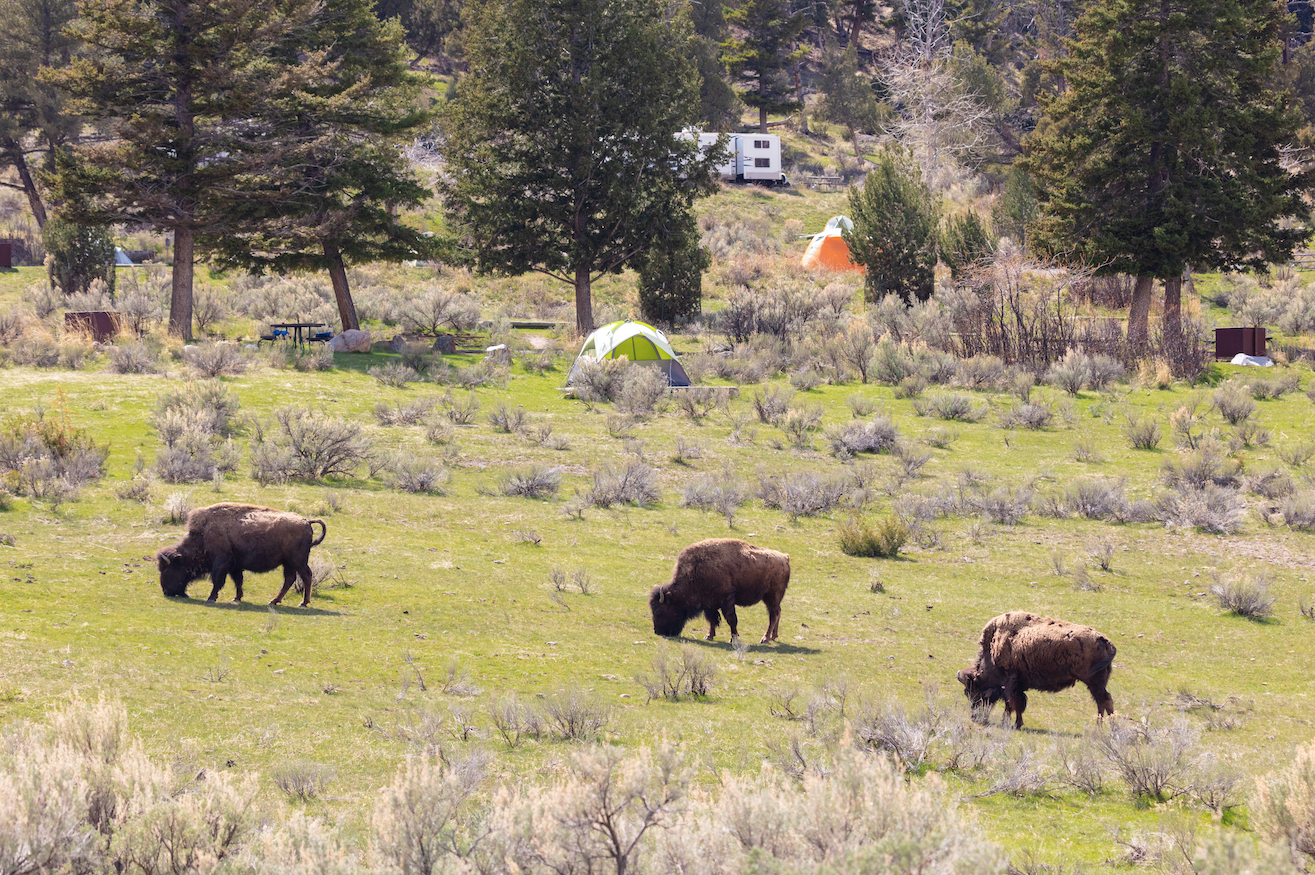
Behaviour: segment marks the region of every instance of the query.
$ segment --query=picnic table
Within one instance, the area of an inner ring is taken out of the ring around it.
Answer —
[[[299,346],[305,342],[315,340],[315,333],[309,330],[325,327],[326,323],[289,322],[287,323],[271,323],[270,325],[273,335],[261,339],[277,340],[282,339],[290,339]]]

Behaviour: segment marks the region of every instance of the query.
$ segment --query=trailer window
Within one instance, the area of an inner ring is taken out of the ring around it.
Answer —
[[[770,158],[763,158],[759,157],[754,159],[754,166],[757,168],[770,168],[771,164]]]
[[[765,149],[770,148],[769,141],[765,140],[754,140],[754,149]]]

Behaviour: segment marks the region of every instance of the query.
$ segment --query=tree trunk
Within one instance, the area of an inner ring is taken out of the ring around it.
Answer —
[[[1148,321],[1154,278],[1149,276],[1138,276],[1135,281],[1128,320],[1127,336],[1130,345],[1136,348],[1144,347],[1148,339]]]
[[[17,141],[11,138],[6,138],[0,144],[0,150],[14,167],[18,175],[29,202],[30,207],[39,229],[43,229],[47,219],[45,208],[26,161],[22,147]]]
[[[577,329],[583,339],[594,330],[591,297],[590,272],[587,265],[577,265],[575,269],[575,289],[577,320]]]
[[[760,107],[759,111],[760,115],[759,130],[763,134],[768,134],[768,115],[766,107]]]
[[[169,335],[188,341],[192,340],[193,302],[193,230],[189,228],[177,228],[174,232],[174,261],[172,271],[172,289],[169,322]]]
[[[338,247],[326,241],[323,245],[324,254],[329,263],[329,272],[340,316],[342,330],[359,329],[358,318],[351,295],[343,261]]]
[[[1182,277],[1180,275],[1162,280],[1164,291],[1164,301],[1163,324],[1166,334],[1177,335],[1181,329],[1181,297]]]

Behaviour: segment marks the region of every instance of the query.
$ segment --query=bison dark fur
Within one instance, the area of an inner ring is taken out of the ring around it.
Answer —
[[[221,503],[191,511],[187,521],[187,534],[178,545],[160,550],[156,556],[162,591],[167,596],[185,596],[188,583],[208,575],[213,583],[208,601],[215,601],[228,575],[232,577],[236,592],[235,602],[243,599],[243,572],[264,573],[283,565],[284,586],[270,604],[279,604],[300,575],[303,585],[302,607],[309,605],[312,577],[308,561],[311,548],[323,541],[328,529],[322,520],[308,520],[296,514],[250,505]],[[313,539],[313,527],[317,523],[321,528],[319,539]]]
[[[655,634],[668,637],[680,635],[687,621],[702,612],[709,623],[708,640],[714,639],[720,615],[724,615],[733,639],[737,634],[736,606],[749,606],[762,602],[766,605],[769,622],[762,643],[777,639],[779,630],[780,606],[789,583],[790,568],[788,555],[735,539],[708,539],[688,546],[678,555],[670,582],[653,588],[649,599]]]
[[[994,704],[1002,698],[1005,703],[1005,721],[1013,712],[1016,728],[1021,728],[1029,689],[1051,692],[1065,690],[1080,681],[1086,684],[1097,706],[1097,720],[1114,713],[1113,702],[1106,689],[1117,650],[1110,640],[1090,627],[1020,611],[1000,615],[989,621],[983,629],[979,643],[979,652],[973,663],[957,674],[977,722],[985,723]]]

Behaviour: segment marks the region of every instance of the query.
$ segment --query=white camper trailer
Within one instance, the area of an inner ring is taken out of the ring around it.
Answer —
[[[721,137],[726,137],[731,154],[727,161],[715,167],[715,172],[723,179],[734,182],[751,182],[770,185],[789,185],[789,180],[782,171],[780,139],[778,135],[745,133],[739,134],[725,134],[697,132],[699,148],[705,152],[714,147]],[[693,132],[681,132],[685,136],[693,136]]]

